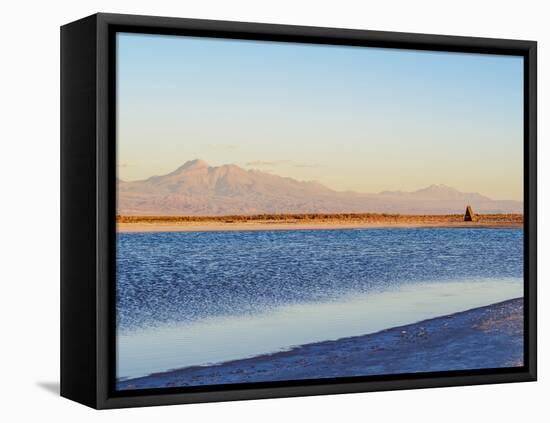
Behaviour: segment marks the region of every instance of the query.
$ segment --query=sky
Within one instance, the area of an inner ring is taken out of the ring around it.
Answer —
[[[489,55],[221,39],[158,35],[118,33],[117,40],[117,172],[121,180],[137,180],[168,173],[190,160],[199,158],[214,166],[234,164],[300,180],[315,180],[335,190],[365,192],[392,190],[413,191],[434,184],[444,184],[466,192],[478,192],[495,199],[523,200],[523,58],[514,56]]]

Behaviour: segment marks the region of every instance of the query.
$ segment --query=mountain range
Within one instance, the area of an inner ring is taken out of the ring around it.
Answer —
[[[127,181],[117,180],[118,197],[117,202],[117,215],[215,215],[281,213],[359,213],[364,212],[414,214],[462,214],[467,204],[471,205],[476,213],[523,213],[523,202],[511,200],[493,200],[478,193],[464,193],[444,185],[433,185],[413,192],[397,191],[385,191],[373,194],[335,191],[317,182],[305,182],[256,170],[247,170],[232,164],[213,167],[201,160],[191,160],[172,172],[161,176],[155,176],[139,181]]]

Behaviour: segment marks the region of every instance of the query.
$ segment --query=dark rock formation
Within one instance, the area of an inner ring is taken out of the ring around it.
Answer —
[[[464,217],[464,221],[469,222],[474,222],[476,219],[475,215],[470,205],[469,204],[466,208],[465,216]]]

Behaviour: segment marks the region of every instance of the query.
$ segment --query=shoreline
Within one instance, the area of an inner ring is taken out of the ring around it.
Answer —
[[[117,216],[116,223],[117,232],[187,232],[210,231],[304,230],[354,229],[387,228],[490,228],[494,229],[511,228],[523,228],[523,214],[480,214],[475,216],[475,221],[464,221],[464,215],[441,215],[366,213],[343,213],[337,214],[325,213],[297,214],[267,214],[245,215],[207,216]]]
[[[205,366],[194,366],[116,382],[117,389],[125,390],[183,386],[197,386],[236,383],[251,383],[256,382],[378,375],[522,366],[523,362],[523,297],[384,330],[371,334],[338,339],[297,346],[289,350]]]
[[[119,233],[160,232],[199,232],[222,231],[278,231],[301,230],[325,230],[348,229],[379,229],[402,228],[443,228],[496,229],[523,229],[523,223],[513,222],[400,222],[337,222],[333,221],[321,222],[300,222],[252,221],[240,223],[206,222],[149,223],[140,222],[132,223],[123,223],[117,222],[115,230]]]

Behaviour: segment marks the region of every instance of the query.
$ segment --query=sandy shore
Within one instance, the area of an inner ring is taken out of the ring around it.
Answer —
[[[369,213],[351,213],[333,214],[314,213],[310,214],[274,214],[211,216],[117,216],[117,232],[174,232],[213,231],[243,231],[266,230],[310,230],[385,228],[521,228],[523,224],[523,214],[485,214],[477,215],[474,222],[466,222],[463,215],[416,215]]]
[[[315,230],[348,229],[389,228],[489,228],[497,229],[508,228],[522,228],[524,223],[510,222],[432,222],[404,223],[398,222],[394,223],[388,222],[282,222],[257,221],[259,222],[227,223],[219,222],[145,223],[141,222],[135,223],[117,223],[117,232],[188,232],[211,231],[247,231],[270,230]]]
[[[209,366],[196,366],[119,382],[118,389],[132,389],[271,381],[410,373],[432,371],[459,370],[521,366],[523,362],[523,298],[518,298],[500,303],[391,329],[372,334],[298,346],[289,351],[275,353]]]

